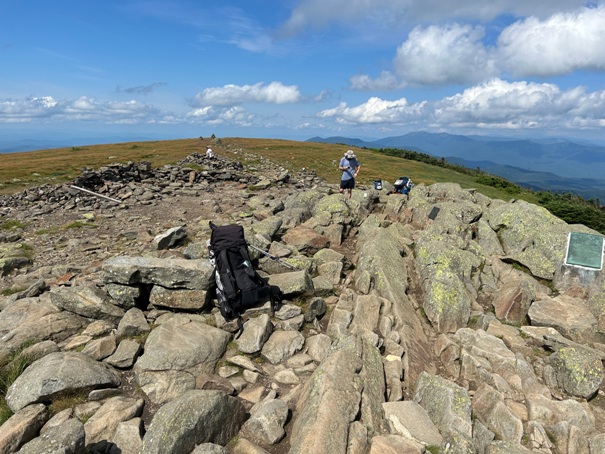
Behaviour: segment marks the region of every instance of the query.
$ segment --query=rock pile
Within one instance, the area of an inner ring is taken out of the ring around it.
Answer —
[[[76,257],[68,279],[53,267],[37,267],[37,257],[18,267],[4,266],[6,296],[0,298],[0,355],[5,372],[25,358],[30,364],[5,391],[5,401],[12,414],[0,428],[1,452],[196,453],[427,453],[605,453],[605,403],[602,392],[605,324],[605,285],[600,271],[571,269],[563,264],[568,232],[596,233],[584,227],[568,225],[541,208],[524,202],[493,200],[454,184],[417,185],[407,197],[360,187],[349,201],[307,171],[295,176],[266,162],[261,179],[237,162],[219,162],[220,169],[184,170],[206,158],[194,154],[175,167],[153,170],[143,163],[86,171],[77,182],[92,190],[125,200],[147,201],[136,191],[143,185],[156,195],[178,186],[178,196],[148,198],[161,209],[220,190],[220,210],[210,210],[145,242],[129,242],[127,250],[114,250],[109,243],[97,266],[83,266]],[[243,335],[234,339],[235,323],[223,319],[215,306],[213,274],[205,252],[209,219],[216,223],[241,223],[249,243],[281,260],[250,251],[261,273],[286,294],[283,306],[271,317],[268,305],[247,311]],[[20,218],[22,206],[37,206],[30,193],[64,190],[45,186],[4,200],[5,218]],[[10,232],[12,250],[27,243],[27,231]],[[128,211],[108,203],[115,217],[126,223]],[[70,204],[57,201],[55,210],[69,210]],[[16,281],[30,284],[17,292]],[[244,151],[230,151],[240,159]],[[298,269],[284,268],[282,260]],[[438,216],[428,215],[437,206]]]

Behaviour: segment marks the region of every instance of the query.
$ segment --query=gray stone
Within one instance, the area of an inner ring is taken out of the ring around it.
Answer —
[[[143,422],[139,417],[118,423],[113,435],[112,444],[109,450],[109,454],[139,454],[142,447]]]
[[[245,437],[257,442],[257,443],[274,445],[284,438],[286,434],[284,427],[288,417],[289,412],[288,405],[281,400],[277,399],[267,400],[256,405],[250,417],[242,427]]]
[[[302,313],[302,309],[298,306],[291,304],[284,304],[275,314],[276,318],[280,320],[285,320],[296,317]]]
[[[548,362],[554,370],[555,383],[547,383],[558,388],[572,396],[588,399],[596,394],[602,384],[604,371],[602,361],[597,357],[590,355],[584,350],[570,347],[560,349],[549,357]]]
[[[62,453],[86,454],[85,441],[85,433],[83,424],[78,420],[74,418],[66,421],[59,425],[50,428],[39,436],[23,446],[19,452],[21,454],[57,454]]]
[[[0,259],[0,277],[6,276],[16,269],[22,268],[28,266],[32,264],[32,260],[26,257],[5,257]]]
[[[170,229],[154,237],[153,243],[157,250],[169,249],[177,245],[185,239],[187,238],[187,233],[183,226],[178,226]]]
[[[73,352],[57,352],[48,355],[38,360],[28,367],[15,381],[9,388],[6,395],[6,400],[11,410],[15,412],[29,404],[38,402],[51,400],[57,395],[63,392],[74,392],[87,389],[111,387],[117,387],[120,383],[120,377],[111,367],[95,361],[85,354]]]
[[[296,271],[270,275],[268,281],[270,285],[275,285],[279,287],[284,295],[287,296],[301,294],[308,294],[313,292],[313,283],[311,277],[307,271],[302,270],[300,271]]]
[[[128,339],[123,339],[119,344],[115,352],[103,361],[119,369],[127,369],[132,367],[142,350],[141,345],[136,340]]]
[[[320,265],[325,263],[334,262],[339,262],[344,263],[345,259],[344,255],[332,249],[326,248],[318,251],[313,257],[319,266]]]
[[[472,439],[471,406],[471,400],[467,391],[456,384],[444,378],[426,373],[425,372],[420,374],[416,387],[413,400],[421,405],[427,412],[429,416],[442,435],[453,432],[459,434],[468,439]]]
[[[236,342],[238,348],[241,352],[250,354],[261,351],[265,343],[273,331],[273,325],[268,314],[263,314],[256,318],[252,318],[245,322],[243,332]]]
[[[307,352],[312,359],[317,362],[321,363],[327,358],[330,353],[332,343],[332,339],[328,336],[324,334],[317,334],[306,339]]]
[[[362,361],[357,349],[355,342],[352,337],[343,341],[325,362],[321,364],[304,386],[297,403],[297,417],[294,421],[292,429],[290,454],[296,454],[326,452],[345,452],[348,442],[347,434],[350,423],[356,419],[361,401],[362,381],[359,376],[362,366]],[[332,404],[338,402],[337,406]]]
[[[159,285],[166,288],[181,288],[195,290],[207,290],[214,284],[214,267],[206,260],[164,259],[145,257],[116,256],[107,260],[103,264],[103,280],[107,283],[117,283],[125,285],[142,284],[150,284]]]
[[[327,307],[324,298],[313,297],[310,301],[307,306],[305,314],[305,322],[313,322],[316,318],[320,318],[326,313]]]
[[[194,375],[212,372],[217,362],[224,354],[231,334],[183,315],[175,315],[166,322],[151,331],[146,341],[144,353],[135,364],[134,368],[137,381],[145,393],[155,402],[164,402],[188,389],[193,389],[195,382]]]
[[[207,290],[169,289],[156,285],[151,289],[150,302],[155,308],[165,308],[188,311],[186,310],[197,311],[201,310],[208,304],[208,294]]]
[[[493,388],[486,384],[482,384],[476,392],[472,403],[473,413],[491,431],[495,434],[498,439],[505,440],[515,444],[520,444],[523,433],[523,424],[520,418],[514,415],[505,403],[503,395]]]
[[[32,404],[18,411],[5,421],[0,427],[0,452],[5,453],[17,452],[21,446],[35,438],[42,427],[46,422],[48,418],[48,413],[45,404]]]
[[[38,298],[26,298],[17,301],[0,312],[0,331],[3,335],[0,345],[0,361],[6,360],[26,343],[50,340],[57,342],[65,340],[79,331],[83,327],[84,323],[82,319],[67,312],[61,312],[48,301]]]
[[[588,307],[584,302],[577,299],[568,297],[563,294],[554,298],[545,299],[533,302],[527,313],[533,326],[552,327],[556,329],[564,336],[579,342],[590,340],[594,337],[594,333],[597,326],[597,319],[593,316]]]
[[[190,454],[228,454],[227,450],[223,446],[212,443],[204,443],[197,446]]]
[[[277,364],[282,362],[292,356],[303,347],[305,340],[304,336],[300,332],[294,331],[277,331],[272,334],[264,345],[260,353],[273,364]]]
[[[112,334],[107,336],[97,339],[88,342],[81,352],[89,356],[95,360],[100,361],[108,357],[114,353],[116,349],[116,336]]]
[[[237,442],[233,445],[233,454],[269,454],[269,452],[252,442],[244,438],[238,438]]]
[[[297,249],[298,251],[307,255],[313,255],[322,249],[330,247],[330,239],[318,233],[314,230],[310,228],[302,226],[299,226],[289,230],[282,238],[282,241],[288,245]]]
[[[192,452],[196,445],[208,442],[224,445],[234,436],[238,433],[246,417],[246,413],[242,403],[220,391],[208,391],[194,390],[186,393],[161,407],[155,415],[143,439],[141,454],[158,454],[182,452]]]
[[[117,335],[119,338],[132,337],[150,332],[151,329],[142,310],[136,308],[132,308],[126,312],[120,321],[117,328]]]
[[[399,435],[379,435],[372,438],[370,451],[370,454],[420,454],[424,451],[424,447],[420,444],[414,441]]]
[[[62,309],[84,317],[90,318],[107,320],[117,324],[124,315],[124,310],[119,307],[114,305],[108,295],[102,290],[96,287],[81,285],[83,286],[53,288],[50,293],[52,303],[56,306]]]
[[[561,264],[565,256],[567,237],[570,230],[574,230],[563,221],[553,215],[545,208],[516,199],[514,203],[500,204],[490,207],[487,214],[489,223],[493,230],[497,232],[505,254],[528,268],[534,276],[545,279],[552,279],[556,270]]]
[[[84,424],[86,436],[87,445],[93,445],[102,442],[107,442],[112,443],[115,432],[119,423],[130,420],[141,415],[144,403],[144,399],[138,399],[122,396],[117,396],[107,400]]]
[[[105,283],[105,289],[110,297],[115,301],[116,305],[126,310],[135,307],[142,294],[142,290],[140,286],[134,285],[125,285],[114,283]]]
[[[465,282],[470,279],[473,270],[478,269],[481,263],[480,258],[468,251],[462,250],[455,246],[443,241],[434,240],[421,243],[416,250],[416,260],[422,277],[425,294],[423,305],[426,314],[433,325],[439,332],[454,332],[458,329],[466,326],[470,317],[471,299]]]

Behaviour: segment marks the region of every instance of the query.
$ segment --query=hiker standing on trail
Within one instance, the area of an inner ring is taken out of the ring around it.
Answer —
[[[339,169],[342,173],[339,192],[343,193],[345,189],[348,191],[347,199],[351,199],[352,190],[355,186],[355,180],[360,170],[361,166],[354,153],[352,150],[348,150],[340,160]]]

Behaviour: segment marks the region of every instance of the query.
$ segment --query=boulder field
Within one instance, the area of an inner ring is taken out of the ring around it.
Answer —
[[[144,163],[116,164],[85,172],[71,185],[43,186],[0,198],[0,224],[15,226],[0,232],[0,361],[3,377],[18,369],[3,391],[6,417],[0,428],[0,453],[206,453],[379,454],[386,453],[504,453],[600,454],[605,452],[605,398],[603,394],[605,347],[605,283],[601,271],[564,265],[568,237],[571,232],[599,234],[581,225],[569,225],[540,207],[518,200],[494,200],[453,183],[419,184],[405,197],[359,185],[349,201],[309,170],[291,171],[225,143],[215,160],[195,153],[176,165],[155,169]],[[213,271],[206,246],[210,223],[243,225],[248,243],[267,253],[249,250],[258,271],[285,294],[282,306],[272,315],[268,303],[245,312],[244,332],[236,339],[237,324],[222,317],[217,307]],[[84,193],[73,185],[106,197]]]

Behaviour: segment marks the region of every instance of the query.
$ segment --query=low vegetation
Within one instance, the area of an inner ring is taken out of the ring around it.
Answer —
[[[515,184],[503,178],[485,173],[479,169],[472,169],[449,163],[445,159],[414,151],[397,149],[354,149],[363,166],[358,180],[360,184],[372,185],[375,180],[394,182],[399,176],[408,176],[416,183],[432,184],[445,181],[459,184],[462,188],[473,188],[490,198],[508,200],[513,197],[543,206],[557,216],[571,224],[579,223],[605,234],[605,211],[600,201],[586,200],[572,194],[560,194],[542,191],[535,191]],[[119,163],[147,161],[155,167],[176,163],[194,152],[203,153],[210,141],[197,138],[163,141],[135,142],[115,144],[91,145],[2,155],[3,164],[0,168],[0,195],[18,192],[26,188],[49,183],[56,184],[67,182],[79,176],[84,168],[95,168],[115,162]],[[353,147],[343,144],[332,144],[271,139],[223,138],[220,144],[211,144],[215,153],[242,160],[246,166],[259,163],[265,157],[296,173],[303,168],[315,170],[319,177],[330,183],[337,183],[340,178],[338,163],[346,150]],[[1,224],[2,229],[13,228]]]
[[[35,358],[24,354],[21,352],[29,345],[25,345],[20,351],[13,354],[9,360],[0,367],[0,426],[12,416],[12,412],[6,403],[5,397],[8,390],[14,382],[25,370],[28,366],[34,362]]]

